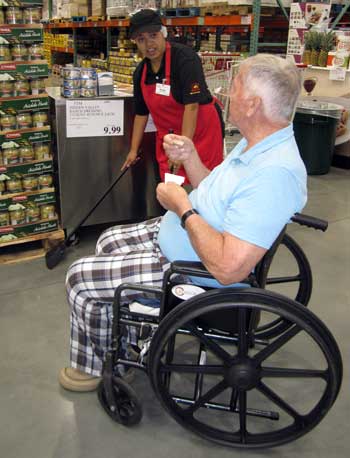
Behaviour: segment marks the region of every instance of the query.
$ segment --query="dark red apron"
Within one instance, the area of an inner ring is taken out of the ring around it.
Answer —
[[[169,172],[168,159],[162,145],[164,135],[168,134],[170,128],[176,134],[181,135],[184,106],[176,101],[173,97],[171,93],[167,96],[156,94],[156,84],[145,84],[147,68],[147,65],[144,65],[141,81],[141,88],[145,102],[153,119],[157,129],[156,140],[156,157],[159,165],[160,175],[163,182],[165,172]],[[211,103],[204,105],[199,105],[196,128],[193,138],[194,143],[204,165],[211,170],[223,161],[223,142],[221,125],[217,111],[214,105],[214,98]],[[171,51],[169,43],[166,43],[165,60],[165,80],[161,83],[170,85]],[[183,167],[176,173],[186,178],[185,183],[189,183]]]

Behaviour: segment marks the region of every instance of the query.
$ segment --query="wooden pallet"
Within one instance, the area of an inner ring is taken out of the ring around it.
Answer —
[[[70,22],[86,22],[87,20],[87,16],[72,16],[70,20],[72,21]]]
[[[200,7],[200,16],[212,16],[235,15],[247,15],[251,11],[251,7],[247,5],[237,5],[239,6],[233,5],[222,4],[214,4],[203,7]]]
[[[55,231],[38,234],[21,238],[14,241],[6,242],[0,244],[0,264],[8,264],[21,262],[44,257],[47,251],[57,243],[64,240],[65,235],[63,230],[60,229]]]
[[[190,7],[188,8],[173,8],[163,9],[161,10],[161,14],[162,16],[167,18],[178,17],[192,17],[199,16],[200,14],[200,9],[197,7]]]
[[[106,17],[104,16],[88,16],[87,19],[88,22],[92,22],[105,21],[106,19]]]

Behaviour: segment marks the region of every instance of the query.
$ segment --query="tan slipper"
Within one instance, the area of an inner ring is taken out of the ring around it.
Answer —
[[[60,371],[58,379],[61,386],[65,389],[70,391],[79,392],[87,392],[96,390],[101,380],[101,377],[96,377],[78,370],[74,368],[64,368]]]

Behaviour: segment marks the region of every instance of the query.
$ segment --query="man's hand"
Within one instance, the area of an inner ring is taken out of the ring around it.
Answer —
[[[121,168],[121,172],[122,171],[126,168],[131,166],[136,159],[137,155],[137,152],[130,151],[128,154],[126,159]]]
[[[184,212],[192,208],[192,205],[189,199],[186,191],[180,186],[172,182],[167,183],[160,183],[157,187],[156,192],[157,198],[161,205],[167,210],[174,211],[180,218]]]
[[[163,146],[166,153],[170,161],[175,162],[185,162],[192,158],[197,153],[193,143],[190,139],[184,136],[180,136],[175,134],[166,134],[163,139]]]
[[[182,164],[181,162],[173,161],[169,159],[168,161],[168,165],[170,172],[171,173],[176,174],[180,168],[181,168]]]

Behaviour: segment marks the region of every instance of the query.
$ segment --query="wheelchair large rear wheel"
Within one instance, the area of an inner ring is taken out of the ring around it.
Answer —
[[[284,234],[283,238],[276,252],[273,257],[271,264],[265,269],[263,264],[257,274],[257,280],[259,287],[279,293],[291,298],[305,306],[308,306],[312,291],[312,271],[308,260],[302,249],[294,239],[287,234]],[[278,318],[272,321],[264,320],[264,314],[256,331],[256,337],[263,339],[268,339],[277,336],[290,327],[290,323],[282,318]]]
[[[184,302],[173,310],[163,319],[152,340],[148,368],[153,389],[163,405],[173,418],[184,427],[209,440],[229,446],[247,448],[270,447],[286,443],[296,439],[313,429],[323,418],[334,403],[340,388],[342,376],[342,361],[338,347],[328,328],[311,312],[303,306],[285,297],[253,288],[244,290],[233,288],[206,292]],[[292,326],[262,349],[254,345],[254,338],[247,324],[250,312],[261,313],[261,311],[289,321]],[[206,321],[208,314],[226,314],[228,322],[234,316],[237,323],[237,333],[225,338],[221,335],[213,336],[211,331],[197,325]],[[311,358],[306,361],[305,354]]]

